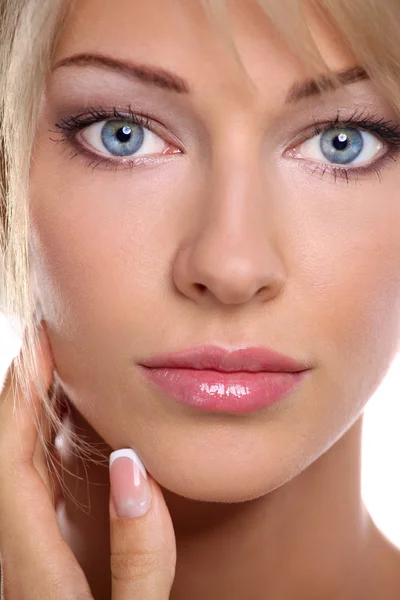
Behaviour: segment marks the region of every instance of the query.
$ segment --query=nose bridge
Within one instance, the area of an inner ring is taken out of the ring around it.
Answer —
[[[204,239],[208,237],[208,242],[219,244],[230,239],[239,248],[245,253],[245,247],[251,247],[257,236],[257,231],[262,230],[266,235],[268,227],[267,213],[271,211],[266,196],[266,177],[261,158],[261,150],[255,146],[254,140],[250,148],[247,141],[232,143],[225,136],[225,148],[216,145],[212,160],[212,166],[209,178],[209,201],[204,205],[205,219],[209,226],[203,230]]]
[[[241,132],[221,130],[213,145],[212,153],[205,194],[200,200],[200,216],[193,240],[186,249],[184,284],[187,293],[196,297],[201,289],[203,297],[213,295],[226,304],[247,302],[255,295],[264,299],[278,292],[284,281],[284,269],[275,246],[273,207],[268,198],[268,181],[260,136],[252,135],[248,128],[242,128]]]
[[[262,148],[247,138],[246,143],[230,144],[229,151],[225,148],[214,154],[213,165],[210,176],[210,200],[205,209],[207,226],[201,232],[203,242],[210,250],[214,249],[215,255],[224,259],[226,269],[245,269],[249,277],[255,277],[265,270],[268,261],[272,261],[274,250],[273,212],[274,207],[268,194],[268,178],[266,172],[266,166],[263,162]]]

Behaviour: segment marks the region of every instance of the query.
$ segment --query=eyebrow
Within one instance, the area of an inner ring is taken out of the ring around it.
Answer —
[[[130,61],[117,59],[99,54],[85,53],[80,53],[62,59],[56,63],[52,69],[54,71],[59,68],[72,65],[101,67],[116,71],[162,89],[188,95],[191,90],[187,81],[181,77],[163,68],[141,64],[136,64]],[[304,81],[294,83],[289,90],[286,97],[286,103],[295,103],[305,98],[319,95],[324,91],[329,91],[337,89],[339,85],[347,85],[370,77],[361,66],[355,66],[344,70],[332,73],[338,82],[325,74],[315,79],[310,78]]]
[[[53,71],[61,67],[73,65],[101,67],[116,71],[142,81],[147,84],[150,84],[161,88],[179,93],[190,93],[190,89],[186,80],[160,67],[137,64],[125,60],[121,60],[97,54],[81,53],[63,59],[56,63],[52,70]]]
[[[308,79],[300,83],[296,83],[290,88],[286,98],[286,103],[295,103],[305,98],[319,95],[325,91],[332,91],[336,89],[341,85],[346,85],[370,78],[363,68],[359,66],[354,66],[344,70],[333,72],[333,76],[336,77],[337,81],[326,75],[322,75],[316,79]]]

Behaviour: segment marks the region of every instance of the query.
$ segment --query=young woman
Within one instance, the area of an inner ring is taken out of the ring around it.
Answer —
[[[7,600],[49,599],[145,600],[394,600],[400,598],[400,553],[375,527],[362,501],[360,489],[362,410],[384,377],[398,349],[400,332],[400,51],[400,4],[395,0],[256,1],[116,0],[4,0],[0,1],[1,187],[2,246],[7,310],[21,319],[25,333],[22,351],[9,370],[0,401],[0,545],[3,597]]]

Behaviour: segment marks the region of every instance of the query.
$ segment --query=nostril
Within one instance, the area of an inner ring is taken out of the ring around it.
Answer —
[[[267,286],[265,286],[261,287],[257,292],[258,297],[259,296],[263,295],[267,292],[268,288]]]
[[[195,285],[199,292],[203,294],[206,290],[207,289],[205,285],[201,284],[195,284]]]

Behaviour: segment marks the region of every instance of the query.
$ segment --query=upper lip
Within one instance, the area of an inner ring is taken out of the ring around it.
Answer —
[[[170,368],[209,369],[225,372],[235,372],[242,371],[257,372],[261,371],[274,372],[297,372],[309,369],[310,365],[304,364],[262,346],[256,346],[246,347],[230,351],[218,346],[200,346],[172,353],[153,356],[140,362],[142,366],[154,368]]]

